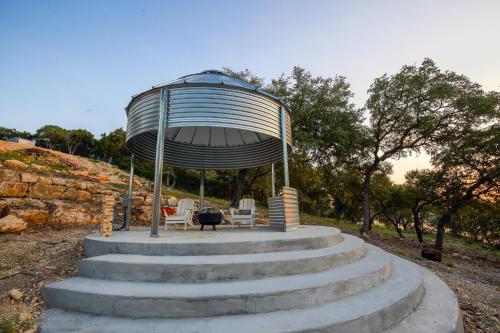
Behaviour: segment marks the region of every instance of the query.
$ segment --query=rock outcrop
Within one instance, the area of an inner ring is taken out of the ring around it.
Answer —
[[[8,168],[16,169],[21,170],[29,168],[27,167],[29,166],[25,163],[17,160],[7,160],[3,162],[3,165]]]
[[[28,229],[27,223],[23,220],[13,215],[8,215],[0,219],[0,233],[20,233]]]
[[[34,168],[30,165],[21,170],[17,167],[13,169],[5,168],[6,164],[12,166],[17,164],[4,162],[0,167],[0,219],[8,215],[12,218],[20,219],[25,227],[6,228],[4,232],[19,232],[28,228],[33,229],[48,225],[53,226],[88,225],[98,225],[103,218],[103,207],[106,196],[116,197],[115,209],[122,205],[121,200],[127,194],[124,187],[83,176],[65,175],[48,173],[46,168],[38,166]],[[132,203],[132,216],[135,223],[143,224],[150,224],[152,216],[152,194],[143,188],[133,192]],[[177,201],[174,196],[164,196],[162,200],[162,205],[176,206]]]
[[[123,215],[123,204],[120,199],[126,197],[127,173],[108,164],[65,154],[41,148],[32,148],[36,163],[26,163],[16,160],[6,160],[0,163],[0,218],[8,218],[5,226],[1,232],[19,232],[29,229],[36,229],[44,226],[63,227],[74,225],[98,225],[103,217],[103,206],[105,202],[105,197],[114,196],[116,200],[114,211],[119,211]],[[134,223],[149,224],[152,217],[152,195],[149,181],[135,176],[132,200],[132,219]],[[174,196],[162,197],[162,205],[176,206],[177,200]],[[60,165],[54,164],[58,161],[64,161],[68,160]],[[53,165],[51,167],[37,163]],[[56,160],[52,155],[58,156]]]

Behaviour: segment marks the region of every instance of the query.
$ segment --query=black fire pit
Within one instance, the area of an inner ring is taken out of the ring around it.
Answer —
[[[205,225],[212,225],[213,230],[215,231],[216,229],[216,225],[221,224],[222,220],[222,214],[216,209],[210,208],[206,208],[198,214],[198,220],[201,226],[200,232],[201,231],[202,231]]]

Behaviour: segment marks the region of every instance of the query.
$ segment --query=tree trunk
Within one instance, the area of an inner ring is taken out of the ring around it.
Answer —
[[[378,214],[377,212],[376,214],[375,214],[372,216],[370,216],[369,223],[369,228],[367,228],[371,231],[372,230],[372,226],[374,221]]]
[[[445,231],[445,227],[450,223],[452,215],[448,210],[447,212],[442,215],[438,222],[437,229],[436,238],[434,247],[438,250],[442,251],[443,250]]]
[[[240,169],[238,175],[237,189],[230,205],[235,207],[238,205],[243,193],[244,183],[248,169]]]
[[[399,228],[398,223],[392,222],[393,225],[395,229],[400,237],[400,238],[404,238],[404,236]]]
[[[363,198],[363,221],[362,234],[364,234],[369,233],[370,229],[370,202],[369,198],[370,190],[371,177],[371,173],[368,173],[365,175],[365,179],[363,183],[363,190],[362,194]]]
[[[453,216],[460,208],[479,194],[474,194],[474,191],[481,187],[483,185],[492,180],[492,174],[488,174],[484,175],[473,184],[467,190],[460,200],[454,202],[451,206],[441,217],[438,222],[436,238],[435,243],[435,248],[441,251],[443,250],[445,231],[445,227],[450,223]]]
[[[414,227],[419,243],[423,244],[423,236],[422,223],[420,217],[420,215],[418,209],[414,208],[412,208],[412,212],[414,223]]]

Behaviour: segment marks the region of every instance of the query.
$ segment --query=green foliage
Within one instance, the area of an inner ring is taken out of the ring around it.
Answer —
[[[426,59],[419,65],[403,66],[399,72],[391,76],[385,75],[376,79],[369,90],[369,97],[366,103],[366,107],[370,113],[369,125],[366,130],[368,137],[366,148],[368,157],[363,167],[365,176],[364,197],[365,201],[364,212],[364,230],[368,232],[369,222],[369,189],[373,173],[380,169],[381,164],[391,158],[396,159],[407,156],[413,152],[419,152],[423,148],[432,149],[441,135],[463,124],[462,120],[469,117],[467,109],[462,106],[465,100],[469,100],[465,96],[477,94],[480,89],[478,85],[471,82],[467,77],[448,71],[441,71],[432,60]]]
[[[314,163],[324,166],[336,166],[351,162],[358,157],[357,153],[362,142],[363,137],[361,124],[363,120],[362,115],[362,110],[356,109],[351,99],[353,95],[345,78],[338,76],[334,78],[313,77],[310,73],[299,67],[294,67],[291,78],[291,88],[285,100],[293,111],[293,126],[295,145],[296,149],[308,155]]]
[[[494,203],[482,200],[476,200],[471,203],[459,211],[450,225],[450,227],[454,235],[462,237],[467,237],[479,242],[483,242],[500,249],[500,203],[496,202]]]
[[[330,210],[332,209],[331,200],[328,194],[328,190],[325,185],[323,175],[320,169],[313,166],[309,158],[303,153],[296,153],[291,155],[290,168],[290,174],[293,175],[291,179],[291,186],[297,189],[300,194],[301,199],[299,203],[301,211],[308,212],[320,216],[327,216],[331,214]]]
[[[500,124],[500,92],[483,92],[480,86],[462,75],[439,69],[431,59],[425,59],[421,64],[404,66],[395,74],[382,76],[374,80],[368,91],[369,96],[364,109],[356,108],[352,101],[353,94],[346,78],[340,76],[330,77],[314,76],[303,68],[295,67],[289,75],[284,74],[268,81],[246,69],[242,71],[223,68],[224,72],[280,97],[292,112],[292,126],[294,145],[289,164],[291,186],[299,191],[301,217],[321,223],[332,223],[331,216],[338,223],[355,230],[362,219],[364,232],[373,224],[373,230],[386,234],[416,237],[408,232],[413,226],[420,242],[430,237],[421,232],[422,226],[433,220],[438,229],[436,246],[441,248],[445,230],[449,229],[456,237],[466,237],[494,245],[498,244],[498,196]],[[125,145],[126,133],[121,127],[96,139],[88,131],[81,129],[69,130],[53,125],[45,125],[33,134],[0,127],[0,138],[16,136],[37,138],[39,144],[49,148],[97,159],[118,165],[121,169],[129,170],[130,158]],[[271,191],[269,166],[240,170],[207,170],[205,176],[205,194],[221,205],[235,204],[241,197],[253,197],[259,205],[264,206]],[[433,169],[414,171],[407,174],[405,183],[397,185],[390,181],[391,161],[422,151],[428,152],[432,158]],[[164,184],[169,177],[169,191],[185,190],[197,199],[200,176],[199,170],[175,169],[165,166],[164,171]],[[154,176],[154,163],[135,158],[135,174],[152,180]],[[277,192],[283,185],[282,163],[275,163]],[[394,227],[394,231],[381,227],[379,222]],[[10,157],[8,153],[0,156],[0,160]],[[27,156],[13,156],[21,160]]]
[[[108,133],[110,134],[103,133],[97,143],[97,154],[98,158],[106,161],[111,162],[119,160],[123,157],[128,155],[126,151],[125,143],[126,137],[126,132],[121,128],[120,128]]]
[[[9,151],[5,152],[1,152],[0,155],[0,161],[11,160],[17,160],[26,163],[28,159],[27,158],[26,154],[23,153],[18,151]]]
[[[37,140],[37,144],[43,147],[62,151],[74,155],[74,154],[82,156],[90,156],[93,151],[95,143],[95,139],[92,133],[84,129],[68,130],[55,125],[45,125],[36,131],[34,136]]]
[[[17,321],[8,319],[7,319],[0,321],[0,333],[17,333],[20,329],[20,325]]]
[[[436,191],[440,184],[443,176],[442,173],[437,170],[421,169],[423,170],[413,170],[408,172],[405,176],[405,184],[410,198],[413,202],[413,207],[418,208],[427,206],[433,203],[437,203],[442,197],[442,193]]]
[[[0,319],[0,333],[17,333],[29,329],[30,325],[31,325],[29,321],[21,321],[17,319],[13,318],[8,318],[4,319]]]
[[[36,131],[35,135],[34,135],[37,140],[37,144],[50,149],[53,149],[62,151],[65,147],[67,132],[67,130],[55,125],[45,125]]]
[[[333,202],[333,210],[331,215],[337,219],[344,219],[356,223],[361,219],[363,211],[362,202],[362,175],[360,171],[356,169],[343,169],[339,168],[335,170],[327,168],[323,170],[323,179],[327,188],[328,193],[332,196]]]
[[[17,131],[16,129],[12,129],[3,127],[0,127],[0,140],[7,140],[11,138],[18,137],[26,139],[33,139],[33,135],[31,133],[24,131]]]
[[[376,199],[374,205],[379,212],[378,220],[387,225],[393,226],[400,237],[404,237],[402,233],[401,228],[406,231],[412,219],[412,214],[411,210],[412,202],[410,194],[407,187],[403,185],[392,184],[386,175],[379,175],[377,180],[372,188],[373,191],[372,196]]]
[[[241,71],[235,71],[228,67],[223,67],[222,70],[225,74],[246,82],[254,86],[259,88],[263,86],[264,84],[264,79],[252,73],[249,69],[245,69]]]
[[[370,114],[370,118],[368,130],[370,138],[370,152],[373,160],[383,161],[389,158],[398,158],[406,156],[412,151],[419,152],[421,148],[431,143],[433,136],[436,132],[451,125],[457,113],[457,109],[455,105],[456,99],[464,88],[472,85],[466,77],[458,75],[452,72],[443,72],[429,59],[425,59],[420,66],[413,65],[405,66],[397,73],[391,76],[385,75],[376,79],[368,91],[369,95],[366,106]]]
[[[270,84],[265,85],[264,80],[247,70],[238,72],[225,68],[226,73],[260,87],[282,98],[285,103],[293,112],[293,119],[292,126],[294,141],[294,153],[290,157],[291,185],[299,190],[301,209],[321,215],[333,214],[332,199],[324,182],[324,170],[335,170],[339,171],[348,166],[354,167],[359,161],[360,157],[357,153],[363,141],[362,128],[362,110],[356,109],[351,99],[353,95],[345,77],[325,78],[315,77],[310,73],[299,67],[294,67],[290,76],[281,75],[278,79],[272,80]],[[265,203],[270,193],[268,170],[262,169],[243,171],[233,177],[239,185],[227,192],[237,193],[239,187],[243,187],[243,195],[251,195],[259,201]],[[281,181],[282,177],[278,166],[277,180]]]
[[[95,143],[95,139],[92,133],[86,130],[82,129],[72,130],[66,131],[65,142],[66,148],[68,153],[73,155],[76,154],[82,156],[90,156],[93,150]]]

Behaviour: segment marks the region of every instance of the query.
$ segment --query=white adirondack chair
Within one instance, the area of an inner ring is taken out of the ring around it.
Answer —
[[[164,218],[165,226],[165,230],[167,230],[168,224],[184,224],[184,230],[188,229],[187,228],[187,224],[192,225],[192,221],[193,211],[195,207],[194,199],[182,199],[178,201],[175,215],[168,216],[166,213]]]
[[[256,209],[255,204],[255,200],[250,198],[240,199],[238,211],[236,213],[235,208],[231,207],[230,209],[231,219],[232,228],[234,228],[234,224],[237,223],[239,227],[241,223],[249,223],[251,228],[253,228],[255,223],[255,211]],[[242,210],[247,210],[251,212],[248,214],[242,214],[238,213]]]

